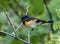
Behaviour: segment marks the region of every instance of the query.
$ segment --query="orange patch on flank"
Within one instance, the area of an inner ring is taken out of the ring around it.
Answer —
[[[25,21],[25,25],[28,26],[32,25],[31,24],[31,22]]]

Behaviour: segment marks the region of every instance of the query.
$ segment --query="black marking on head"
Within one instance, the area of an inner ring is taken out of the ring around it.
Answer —
[[[33,19],[36,19],[30,16],[25,15],[21,17],[21,19],[24,25],[25,21],[35,20]]]
[[[27,18],[30,18],[26,15],[24,16],[22,16],[21,19],[22,21]]]

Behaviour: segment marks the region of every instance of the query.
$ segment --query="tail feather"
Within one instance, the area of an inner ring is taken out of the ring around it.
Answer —
[[[52,23],[54,21],[45,21],[45,23]]]
[[[38,20],[35,22],[40,23],[38,22],[45,23],[52,23],[54,21],[46,21],[42,20]]]

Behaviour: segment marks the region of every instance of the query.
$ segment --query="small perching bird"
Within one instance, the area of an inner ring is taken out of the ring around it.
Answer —
[[[42,25],[46,23],[52,23],[54,21],[46,21],[35,18],[27,15],[25,15],[21,17],[21,19],[24,25],[28,27],[34,28],[38,25]]]

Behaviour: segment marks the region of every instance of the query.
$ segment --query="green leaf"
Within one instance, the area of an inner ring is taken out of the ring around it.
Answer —
[[[60,11],[59,12],[58,10],[57,15],[60,20]]]

